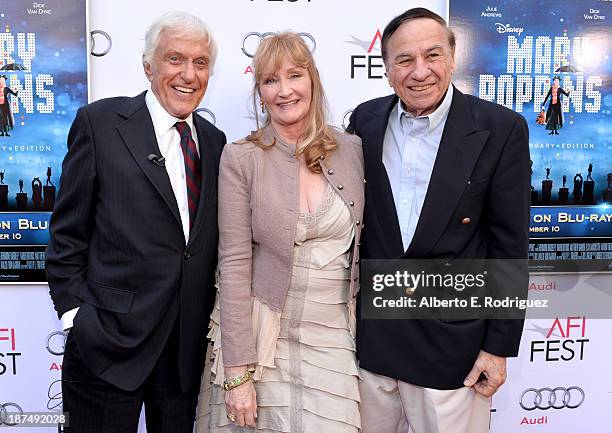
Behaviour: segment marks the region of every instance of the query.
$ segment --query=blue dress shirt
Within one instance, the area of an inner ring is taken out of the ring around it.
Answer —
[[[447,91],[441,104],[436,110],[428,115],[416,117],[405,111],[401,99],[391,112],[385,134],[383,145],[383,162],[390,182],[403,243],[403,249],[407,250],[413,238],[424,202],[444,128],[452,100],[453,89],[452,84]]]

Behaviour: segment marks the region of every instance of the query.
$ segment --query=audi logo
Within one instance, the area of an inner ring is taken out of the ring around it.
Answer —
[[[214,125],[216,125],[216,117],[212,111],[206,108],[199,108],[194,111],[197,113],[199,113],[199,115],[207,120]]]
[[[556,409],[568,408],[569,409],[574,409],[582,405],[585,399],[585,394],[583,390],[575,385],[568,388],[560,387],[552,388],[540,388],[542,389],[529,388],[523,392],[519,401],[519,405],[525,410],[529,411],[537,409],[546,410],[551,408]]]
[[[90,34],[90,40],[91,46],[90,51],[91,55],[97,57],[101,57],[109,53],[112,47],[112,40],[109,34],[102,30],[93,30]],[[106,42],[106,50],[96,52],[96,39],[102,39],[95,36],[100,34],[104,40],[105,38]]]
[[[60,356],[64,354],[65,346],[67,337],[67,333],[62,331],[51,332],[47,338],[46,347],[51,354]]]
[[[18,423],[8,421],[9,414],[13,414],[22,415],[24,412],[22,408],[16,403],[12,402],[7,402],[0,405],[0,426],[4,425],[9,426],[13,426]],[[9,408],[15,409],[9,412]]]
[[[63,398],[61,386],[61,378],[52,382],[51,383],[48,390],[48,395],[49,401],[48,399],[47,407],[49,410],[53,410],[59,407],[63,404]]]
[[[253,58],[260,42],[265,38],[273,35],[278,32],[267,32],[263,33],[255,32],[248,32],[243,38],[241,50],[248,58]],[[297,34],[303,38],[306,43],[309,47],[312,54],[316,49],[316,40],[312,35],[308,33],[301,32]]]
[[[349,125],[350,120],[350,116],[354,110],[352,109],[348,109],[350,110],[345,111],[342,116],[341,125],[345,132],[347,129]]]

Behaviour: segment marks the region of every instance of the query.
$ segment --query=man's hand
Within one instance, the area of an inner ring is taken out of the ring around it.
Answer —
[[[507,376],[506,371],[506,358],[493,355],[481,350],[472,369],[464,381],[464,385],[468,387],[473,387],[475,391],[487,397],[492,396],[505,381]],[[485,376],[484,380],[478,381],[481,374]]]

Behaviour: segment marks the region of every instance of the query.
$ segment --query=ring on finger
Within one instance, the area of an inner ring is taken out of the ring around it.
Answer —
[[[228,419],[232,422],[236,422],[237,418],[238,417],[234,414],[228,412],[227,415],[226,415]]]

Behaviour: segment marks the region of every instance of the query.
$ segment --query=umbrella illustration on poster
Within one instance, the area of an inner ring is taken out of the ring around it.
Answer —
[[[18,92],[11,89],[7,84],[7,75],[0,75],[0,137],[10,137],[9,133],[14,127],[14,118],[11,109],[9,95],[17,96]]]
[[[1,68],[0,66],[0,71],[22,71],[27,69],[22,65],[17,63],[9,63],[5,65],[4,64]]]

